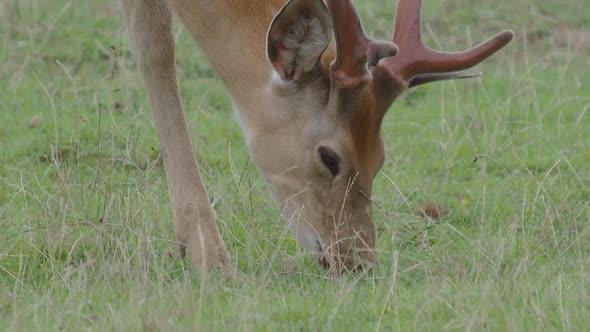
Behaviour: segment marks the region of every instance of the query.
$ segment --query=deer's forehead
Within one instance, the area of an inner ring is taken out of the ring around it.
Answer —
[[[384,150],[381,138],[378,134],[372,135],[369,137],[362,138],[354,137],[354,153],[353,157],[357,170],[359,176],[366,185],[370,184],[382,165],[384,160]]]
[[[383,112],[378,109],[378,105],[373,94],[367,92],[360,96],[361,100],[360,107],[351,117],[349,125],[353,146],[355,162],[358,168],[359,175],[366,178],[367,181],[372,181],[372,179],[380,168],[383,162],[384,156],[384,150],[380,132],[381,119]]]

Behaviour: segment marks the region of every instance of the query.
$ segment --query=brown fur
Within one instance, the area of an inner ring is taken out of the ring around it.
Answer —
[[[252,157],[269,188],[287,223],[301,244],[322,264],[336,271],[374,264],[377,260],[375,250],[376,235],[371,216],[371,193],[373,179],[383,164],[384,151],[380,128],[383,116],[391,104],[408,85],[407,80],[396,77],[395,66],[378,66],[380,58],[392,56],[398,49],[390,42],[377,42],[364,38],[355,9],[350,0],[327,0],[331,13],[321,0],[290,0],[284,8],[286,0],[121,0],[126,14],[128,28],[152,107],[154,120],[163,149],[164,161],[174,214],[174,225],[181,252],[187,250],[195,266],[203,272],[215,267],[231,270],[231,261],[215,223],[215,218],[193,154],[176,80],[174,41],[172,31],[172,10],[177,14],[204,52],[230,93]],[[332,174],[318,152],[326,149],[335,153],[339,161],[337,174]],[[349,33],[336,33],[340,54],[331,46],[326,49],[327,41],[332,35],[332,24],[343,32],[356,32],[352,40]]]

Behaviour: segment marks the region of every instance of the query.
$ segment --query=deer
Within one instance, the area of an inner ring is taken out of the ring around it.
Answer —
[[[177,81],[173,16],[177,15],[204,53],[230,95],[237,120],[243,132],[250,156],[253,160],[284,220],[297,241],[320,266],[337,273],[371,268],[377,265],[376,232],[371,214],[373,181],[384,163],[385,151],[381,130],[383,118],[394,101],[406,90],[430,82],[479,76],[465,71],[493,55],[513,40],[514,32],[507,30],[468,50],[454,53],[433,50],[424,44],[421,33],[422,0],[398,0],[392,40],[383,41],[367,37],[353,0],[121,0],[130,42],[146,89],[161,147],[171,204],[176,238],[181,258],[187,254],[197,272],[205,274],[212,270],[235,271],[229,254],[216,223],[216,217],[203,182],[188,131]]]

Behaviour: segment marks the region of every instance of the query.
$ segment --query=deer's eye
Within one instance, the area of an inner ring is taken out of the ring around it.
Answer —
[[[334,176],[339,175],[338,174],[340,170],[340,159],[337,154],[328,148],[324,147],[320,147],[318,151],[319,151],[319,155],[322,162],[328,169],[331,173]]]

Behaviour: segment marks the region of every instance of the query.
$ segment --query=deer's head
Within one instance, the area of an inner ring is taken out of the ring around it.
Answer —
[[[422,43],[420,28],[421,0],[399,0],[392,43],[368,38],[363,31],[360,19],[351,0],[290,0],[273,19],[267,37],[267,56],[275,72],[262,107],[273,110],[257,121],[256,129],[248,138],[252,155],[300,243],[314,255],[319,263],[338,271],[376,263],[375,243],[376,235],[371,216],[371,199],[372,183],[384,160],[384,149],[380,131],[383,116],[397,97],[407,88],[432,81],[470,77],[460,71],[476,65],[506,45],[514,37],[511,31],[503,32],[474,48],[460,53],[445,53],[431,50]],[[331,36],[335,35],[335,47],[329,47]]]

